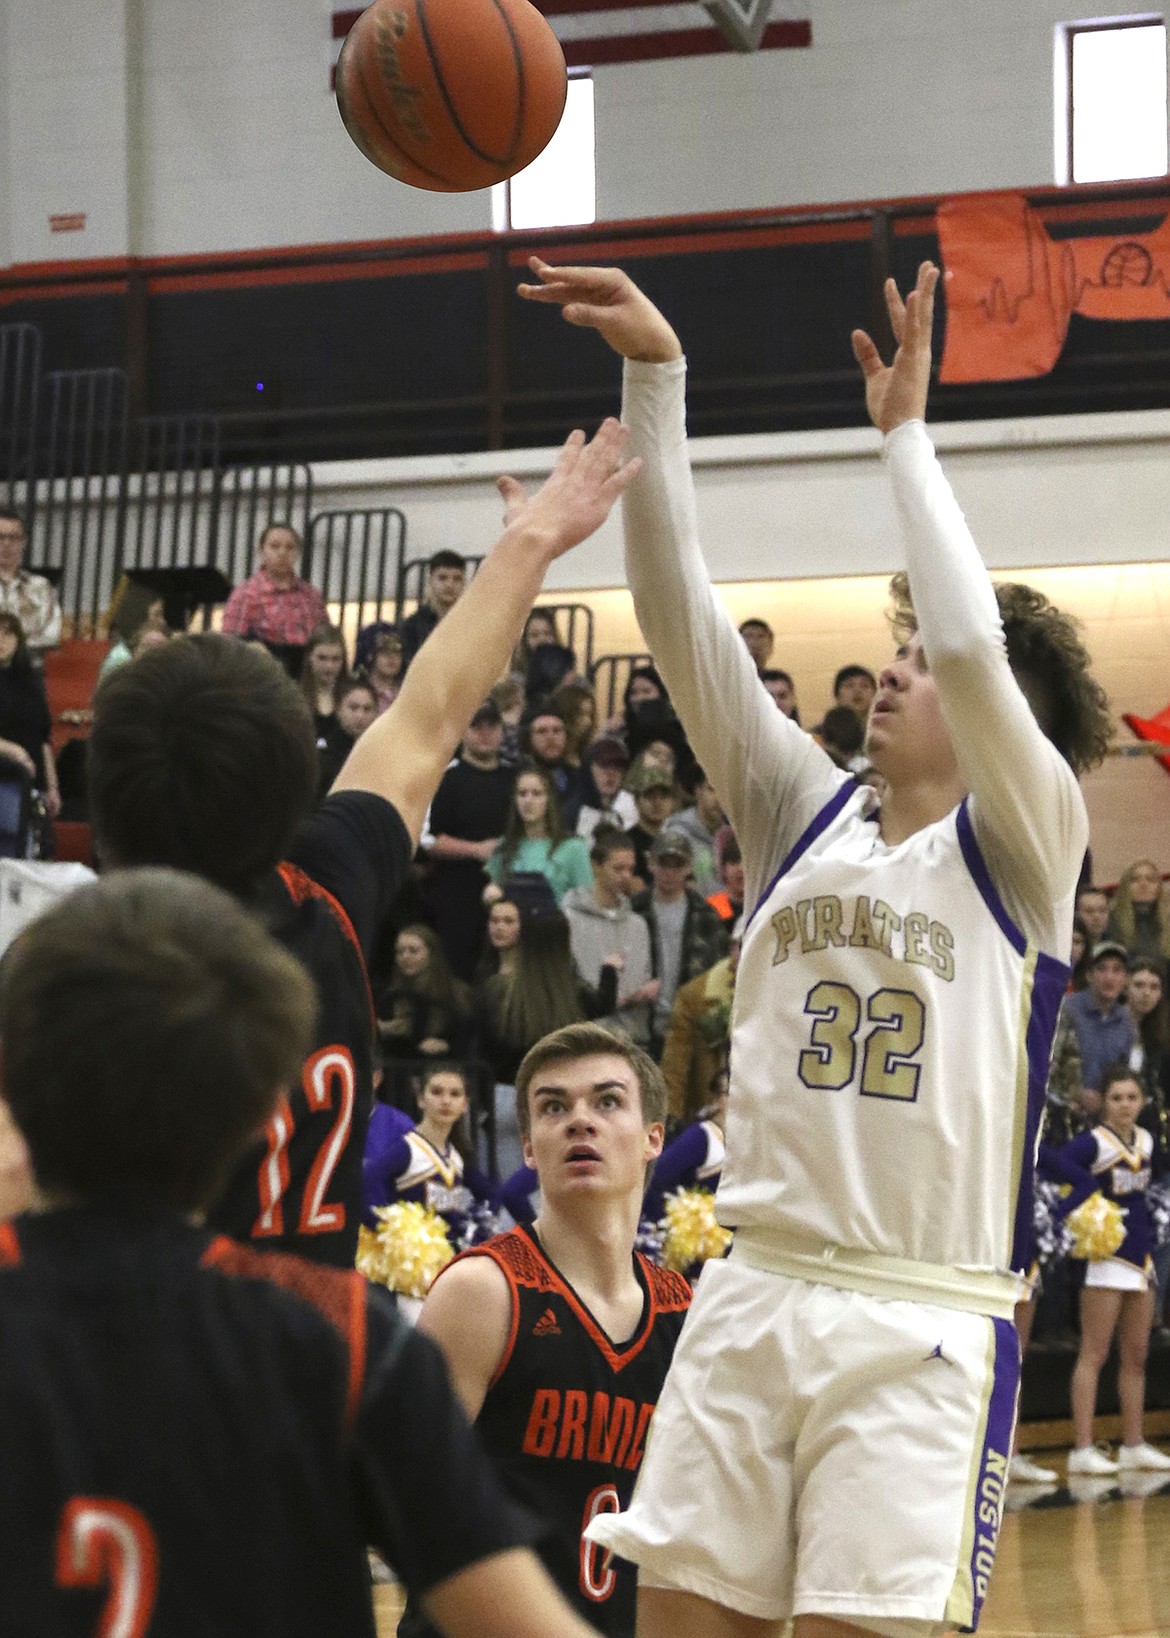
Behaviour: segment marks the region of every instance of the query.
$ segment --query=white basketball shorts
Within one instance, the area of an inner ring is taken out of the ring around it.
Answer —
[[[1146,1272],[1135,1265],[1116,1258],[1089,1261],[1086,1266],[1085,1287],[1144,1292],[1150,1288],[1150,1279]]]
[[[1012,1442],[1019,1376],[1019,1342],[1012,1322],[945,1307],[877,1297],[789,1278],[736,1260],[707,1263],[658,1406],[631,1507],[625,1514],[597,1517],[588,1536],[639,1565],[639,1584],[690,1592],[766,1621],[818,1613],[898,1638],[919,1638],[977,1625],[995,1553]]]

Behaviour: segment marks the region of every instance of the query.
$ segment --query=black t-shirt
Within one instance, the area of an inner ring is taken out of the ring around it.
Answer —
[[[0,737],[19,744],[33,760],[38,771],[37,780],[39,784],[43,765],[42,752],[51,735],[51,719],[43,684],[36,671],[29,666],[0,667]]]
[[[460,759],[448,768],[437,790],[429,815],[429,830],[434,836],[445,835],[468,841],[482,841],[503,836],[515,781],[515,770],[504,766],[486,770]],[[481,893],[488,879],[482,865],[476,859],[452,860],[434,859],[432,863],[432,891],[437,895]]]
[[[416,1596],[487,1556],[532,1541],[536,1527],[505,1497],[456,1404],[437,1348],[400,1321],[385,1293],[368,1287],[358,1274],[321,1269],[292,1258],[266,1256],[168,1217],[80,1208],[0,1223],[0,1628],[6,1638],[92,1638],[114,1607],[125,1617],[116,1630],[178,1638],[374,1638],[365,1547],[376,1546]]]
[[[412,847],[403,822],[391,804],[371,792],[348,791],[329,797],[299,830],[287,861],[263,884],[254,905],[276,937],[301,961],[315,982],[319,1005],[313,1044],[299,1086],[290,1089],[257,1142],[240,1163],[222,1198],[207,1216],[210,1226],[266,1250],[284,1250],[336,1267],[353,1267],[360,1221],[362,1156],[373,1097],[372,1075],[373,1015],[366,964],[409,867]]]
[[[583,1531],[599,1510],[618,1512],[629,1506],[649,1426],[690,1301],[691,1289],[682,1276],[654,1266],[635,1254],[635,1271],[644,1293],[643,1315],[633,1335],[621,1345],[612,1342],[544,1252],[533,1230],[525,1225],[489,1241],[465,1255],[490,1256],[505,1273],[511,1292],[513,1318],[507,1354],[488,1390],[474,1425],[511,1498],[546,1521],[547,1535],[536,1547],[549,1573],[583,1618],[609,1638],[634,1638],[636,1568],[583,1540]],[[412,1606],[399,1629],[400,1638],[433,1638],[434,1630]]]

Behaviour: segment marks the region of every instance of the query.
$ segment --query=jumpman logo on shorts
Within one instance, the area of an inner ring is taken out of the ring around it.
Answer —
[[[954,1363],[944,1354],[941,1340],[935,1346],[931,1353],[925,1356],[924,1362],[929,1362],[935,1359],[941,1360],[945,1363]]]

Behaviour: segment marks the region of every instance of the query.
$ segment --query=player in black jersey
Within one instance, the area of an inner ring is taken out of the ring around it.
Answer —
[[[361,1161],[371,1103],[373,1020],[365,966],[407,870],[430,801],[475,708],[504,669],[549,563],[597,529],[639,465],[622,461],[624,431],[609,420],[590,443],[574,432],[545,485],[530,498],[512,478],[501,479],[506,527],[467,591],[422,646],[394,703],[358,740],[325,802],[305,821],[317,778],[311,720],[302,694],[265,653],[215,634],[178,639],[114,673],[98,692],[89,749],[89,788],[98,849],[105,864],[161,864],[194,871],[259,908],[278,937],[304,964],[317,984],[317,1027],[302,1073],[238,1168],[210,1218],[216,1227],[259,1248],[287,1250],[333,1266],[352,1267],[359,1228]]]
[[[532,1048],[517,1073],[517,1101],[526,1162],[538,1172],[542,1205],[536,1220],[469,1251],[445,1269],[425,1302],[418,1326],[443,1349],[454,1385],[510,1495],[548,1521],[549,1533],[536,1547],[558,1586],[592,1625],[611,1638],[633,1638],[635,1623],[636,1570],[583,1540],[583,1529],[598,1512],[623,1510],[631,1497],[650,1422],[689,1303],[691,1289],[681,1276],[656,1268],[633,1250],[648,1167],[661,1151],[668,1093],[660,1072],[646,1054],[597,1025],[580,1023],[557,1031]],[[421,1613],[410,1607],[399,1628],[400,1638],[421,1638],[431,1630]]]
[[[300,965],[226,894],[186,874],[154,870],[116,872],[52,910],[17,941],[0,970],[0,1087],[31,1154],[37,1209],[0,1224],[0,1632],[7,1638],[374,1638],[366,1545],[376,1545],[451,1638],[589,1638],[524,1544],[537,1529],[505,1496],[450,1389],[438,1350],[399,1319],[387,1297],[357,1275],[257,1252],[199,1226],[197,1217],[301,1063],[311,1034],[312,984]]]

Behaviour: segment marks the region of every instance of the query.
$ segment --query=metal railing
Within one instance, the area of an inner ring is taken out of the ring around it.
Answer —
[[[396,621],[400,615],[399,588],[401,583],[406,534],[406,516],[396,507],[326,511],[312,518],[306,542],[305,573],[330,605],[340,605],[344,616],[352,616],[356,631],[374,621]]]
[[[38,394],[41,380],[42,339],[40,331],[34,325],[17,323],[0,327],[0,488],[5,504],[14,507],[25,515],[26,531],[31,521],[35,460]]]
[[[589,678],[594,687],[599,717],[604,723],[615,714],[632,672],[639,667],[653,664],[652,657],[649,653],[606,654],[598,658],[589,669]]]

